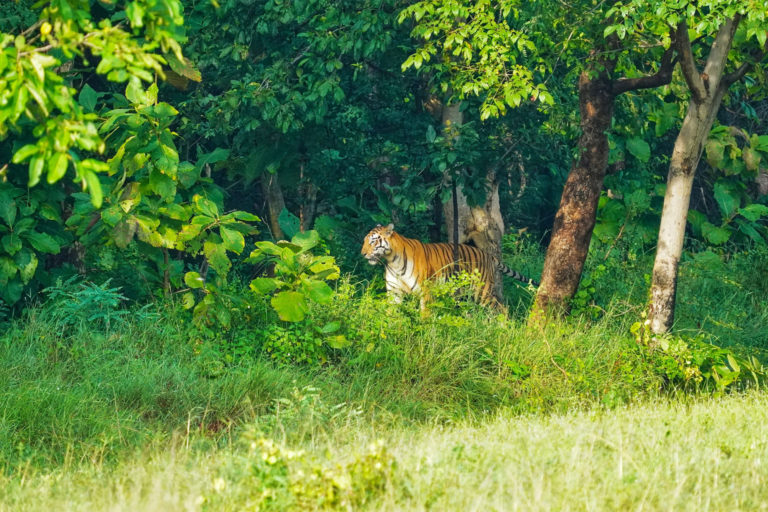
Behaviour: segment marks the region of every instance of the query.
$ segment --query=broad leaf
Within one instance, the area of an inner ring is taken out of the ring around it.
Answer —
[[[308,310],[308,307],[305,296],[301,293],[293,291],[282,291],[275,295],[271,300],[271,304],[279,316],[281,320],[291,322],[297,322],[303,320]]]
[[[278,223],[283,232],[289,238],[293,238],[300,230],[300,219],[285,208],[283,208],[278,217]]]
[[[640,138],[635,137],[627,140],[626,143],[626,147],[629,152],[639,160],[642,162],[649,162],[651,152],[650,147],[646,141]]]
[[[721,180],[716,183],[714,187],[714,196],[724,218],[730,218],[735,211],[739,208],[740,202],[740,194],[734,185],[730,182]]]
[[[317,280],[303,279],[302,282],[302,288],[310,299],[318,303],[327,303],[333,298],[333,290],[326,282]]]
[[[204,281],[201,275],[197,272],[187,272],[184,276],[184,281],[187,286],[192,289],[198,289],[204,287]]]
[[[764,216],[768,216],[768,206],[761,204],[754,203],[756,204],[751,204],[739,209],[737,212],[747,219],[753,222]]]
[[[39,252],[54,254],[58,254],[60,250],[60,245],[54,238],[47,234],[32,231],[23,234],[22,236],[28,241],[33,248]]]
[[[233,229],[229,228],[225,225],[220,225],[220,234],[224,245],[227,250],[240,254],[244,248],[245,242],[243,234]]]
[[[715,226],[708,222],[704,222],[702,225],[702,234],[709,242],[715,245],[720,245],[728,241],[732,232],[724,228]]]

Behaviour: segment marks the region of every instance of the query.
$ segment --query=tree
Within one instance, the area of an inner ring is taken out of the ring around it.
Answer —
[[[685,17],[677,25],[677,47],[680,55],[682,72],[691,94],[686,115],[671,157],[652,280],[649,314],[651,332],[658,333],[669,331],[673,323],[679,261],[682,252],[686,221],[693,181],[706,140],[721,104],[730,86],[743,77],[766,54],[766,28],[764,24],[768,3],[762,2],[743,3],[721,2],[713,6],[714,10],[707,13],[692,9],[686,12],[687,16],[698,21],[695,32],[704,36],[714,36],[702,72],[697,66],[689,35],[690,31]],[[729,57],[740,23],[746,27],[746,34],[741,34],[742,42],[748,44],[735,56],[738,66],[731,73],[727,72]],[[750,41],[758,43],[763,50],[749,49]]]
[[[597,207],[609,158],[608,132],[611,126],[617,96],[627,92],[658,87],[671,82],[674,63],[672,48],[658,52],[658,40],[646,41],[641,45],[637,39],[621,47],[616,33],[606,29],[602,21],[610,14],[600,8],[589,9],[585,5],[584,12],[588,12],[590,19],[575,17],[566,24],[571,26],[572,34],[578,32],[582,39],[581,44],[567,45],[567,41],[562,43],[562,51],[568,60],[573,59],[575,53],[587,50],[586,64],[578,71],[578,93],[581,122],[581,135],[577,144],[578,155],[568,176],[555,217],[539,289],[537,293],[531,319],[535,323],[550,314],[564,311],[577,290],[588,252],[596,217]],[[652,72],[643,70],[649,65],[638,65],[641,58],[652,63]],[[571,15],[573,7],[569,6],[568,12],[556,11],[555,16],[566,17]],[[628,77],[617,77],[617,65]],[[646,45],[649,49],[636,52],[635,48]]]

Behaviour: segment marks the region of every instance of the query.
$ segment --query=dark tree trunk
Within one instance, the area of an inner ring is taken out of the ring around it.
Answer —
[[[280,240],[286,238],[280,226],[278,220],[280,214],[285,207],[284,198],[278,180],[277,174],[264,172],[261,177],[261,185],[263,194],[267,204],[268,215],[269,219],[269,226],[272,232],[272,235],[275,240]]]
[[[609,156],[607,132],[611,124],[615,100],[612,84],[606,73],[590,78],[590,71],[584,71],[579,78],[579,97],[582,133],[578,144],[580,155],[568,176],[554,222],[551,241],[548,248],[540,285],[532,313],[534,319],[546,314],[563,312],[567,309],[567,301],[576,293],[587,254],[596,218],[596,211]]]
[[[547,251],[541,282],[531,314],[531,323],[538,323],[550,315],[566,312],[569,301],[577,290],[587,255],[596,219],[596,210],[606,171],[609,153],[607,130],[610,128],[616,96],[628,91],[657,87],[670,83],[674,66],[673,55],[675,51],[671,48],[664,53],[658,72],[652,75],[630,78],[610,79],[616,64],[611,52],[596,52],[590,67],[581,74],[579,80],[579,98],[582,133],[578,143],[579,155],[568,176],[554,222],[551,241]],[[609,44],[616,46],[617,41],[610,39]]]

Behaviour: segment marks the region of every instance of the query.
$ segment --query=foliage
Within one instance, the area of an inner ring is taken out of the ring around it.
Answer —
[[[119,287],[109,288],[109,280],[100,285],[87,282],[79,282],[76,276],[63,281],[60,279],[52,286],[42,290],[47,297],[45,308],[52,320],[58,324],[61,329],[71,329],[77,326],[86,326],[93,331],[102,330],[108,333],[114,329],[124,327],[132,315],[130,311],[123,308],[127,298],[121,294]]]
[[[261,295],[269,295],[275,292],[270,301],[281,320],[289,322],[298,322],[304,319],[311,301],[323,304],[332,300],[333,290],[326,281],[339,279],[339,270],[333,257],[328,255],[317,256],[312,254],[312,250],[320,244],[319,234],[314,230],[304,233],[296,233],[290,242],[280,241],[276,243],[266,241],[256,242],[256,248],[249,257],[250,262],[261,262],[274,265],[275,278],[261,277],[251,280],[250,289]]]
[[[173,55],[182,60],[180,42],[184,40],[182,6],[178,0],[140,0],[127,4],[123,11],[111,5],[107,10],[108,15],[100,19],[92,13],[89,0],[75,2],[57,1],[37,3],[42,9],[39,21],[19,35],[0,33],[0,80],[4,85],[0,99],[0,142],[12,134],[19,139],[11,150],[13,164],[28,162],[28,185],[33,186],[39,183],[44,173],[49,184],[59,181],[71,166],[75,173],[75,181],[90,192],[92,201],[96,207],[101,205],[102,192],[97,173],[108,170],[104,162],[85,155],[105,153],[105,144],[98,132],[97,116],[92,111],[95,98],[92,88],[75,99],[75,90],[68,86],[62,72],[62,64],[79,59],[87,63],[89,58],[97,62],[96,73],[113,82],[129,82],[128,93],[142,90],[142,82],[152,82],[156,74],[162,74],[162,66],[167,61],[157,50]]]

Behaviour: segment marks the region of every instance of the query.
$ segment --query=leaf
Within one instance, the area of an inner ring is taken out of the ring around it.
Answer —
[[[754,203],[739,209],[737,212],[747,219],[753,222],[757,221],[760,217],[768,216],[768,206],[761,204]]]
[[[651,154],[650,147],[646,141],[640,138],[635,137],[627,140],[626,143],[626,147],[629,152],[639,160],[642,162],[648,162]]]
[[[716,139],[709,139],[706,143],[705,147],[707,163],[714,168],[719,169],[723,163],[724,157],[725,145],[720,141]]]
[[[183,62],[178,59],[174,54],[169,52],[164,54],[165,59],[172,70],[176,73],[193,81],[200,82],[202,78],[200,72],[192,61],[186,58],[185,57]]]
[[[307,294],[308,297],[315,302],[323,304],[323,303],[327,303],[333,298],[333,290],[326,282],[317,280],[303,279],[302,282],[302,287]]]
[[[195,300],[194,295],[192,292],[187,292],[182,295],[182,307],[187,310],[192,308],[195,304]]]
[[[332,321],[317,329],[318,332],[324,334],[330,334],[339,330],[342,324],[338,321]]]
[[[58,254],[60,250],[60,246],[58,242],[48,234],[31,231],[25,233],[22,235],[36,251],[51,254]]]
[[[708,222],[704,222],[702,225],[702,234],[709,242],[715,245],[720,245],[728,241],[731,235],[731,231],[722,227],[715,226]]]
[[[427,142],[431,144],[432,142],[433,144],[436,139],[436,135],[437,136],[435,128],[431,125],[428,125],[426,135]]]
[[[202,196],[196,194],[193,198],[193,201],[198,211],[205,215],[209,217],[217,218],[219,216],[219,212],[218,208],[214,202]]]
[[[722,259],[716,254],[708,249],[706,251],[700,252],[693,255],[693,259],[696,264],[705,269],[713,271],[723,270],[724,266]]]
[[[272,305],[281,320],[291,322],[297,322],[303,320],[308,310],[308,306],[305,297],[302,293],[294,291],[282,291],[275,295],[271,300]]]
[[[98,98],[102,93],[97,93],[89,84],[85,84],[81,90],[78,98],[78,102],[84,107],[87,112],[94,112],[95,108]]]
[[[69,161],[66,153],[62,152],[58,152],[48,159],[48,165],[47,182],[51,184],[55,183],[65,176]]]
[[[278,217],[278,223],[285,235],[290,239],[300,231],[300,222],[299,218],[285,208],[283,208]]]
[[[206,241],[203,247],[203,252],[211,267],[222,277],[226,276],[232,264],[226,254],[226,250],[223,244]]]
[[[714,187],[714,196],[724,218],[730,218],[739,207],[740,203],[740,196],[734,185],[729,182],[721,180],[716,183]]]
[[[187,272],[184,276],[184,281],[187,286],[192,289],[198,289],[203,288],[204,284],[204,280],[198,272]]]
[[[13,255],[20,251],[22,247],[22,242],[20,237],[15,233],[11,233],[3,236],[0,240],[0,244],[7,254]]]
[[[33,277],[38,266],[38,259],[35,253],[32,252],[27,249],[23,249],[15,255],[14,260],[19,270],[19,273],[24,285],[28,284]]]
[[[298,246],[302,248],[302,252],[306,251],[313,248],[319,244],[320,240],[318,232],[314,230],[311,230],[304,233],[297,233],[291,238],[291,243]]]
[[[4,193],[0,198],[0,217],[5,223],[8,227],[13,227],[16,217],[17,213],[17,209],[16,202],[11,198],[9,194]]]
[[[81,170],[80,172],[87,184],[91,199],[91,202],[95,208],[100,208],[103,200],[103,194],[100,181],[97,175],[93,172],[89,170]]]
[[[14,280],[9,282],[4,286],[0,287],[0,296],[6,303],[10,305],[14,304],[20,300],[23,290],[23,285],[20,281]]]
[[[14,261],[10,258],[6,256],[0,256],[0,285],[4,285],[17,274],[18,268]]]
[[[12,162],[17,164],[22,162],[31,156],[39,152],[39,148],[35,145],[31,144],[27,144],[15,152],[12,158]]]
[[[342,349],[347,347],[351,345],[351,342],[343,335],[338,335],[330,337],[326,340],[329,346],[334,349]]]
[[[29,167],[29,178],[28,185],[32,187],[38,184],[44,167],[45,161],[42,155],[39,154],[30,160]]]
[[[270,293],[277,289],[284,287],[285,283],[275,278],[264,278],[260,277],[252,280],[249,287],[253,291],[259,294],[265,295]]]
[[[224,225],[220,225],[220,234],[225,248],[230,251],[240,254],[244,248],[245,242],[243,234]]]
[[[242,221],[251,222],[259,222],[261,219],[257,216],[248,212],[242,211],[235,211],[231,213],[235,218]]]

